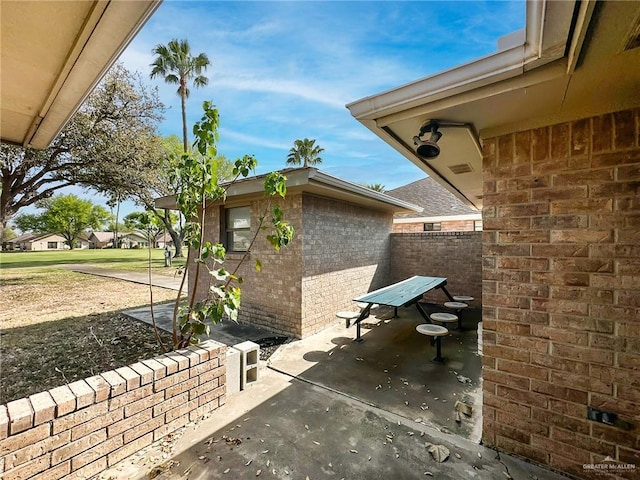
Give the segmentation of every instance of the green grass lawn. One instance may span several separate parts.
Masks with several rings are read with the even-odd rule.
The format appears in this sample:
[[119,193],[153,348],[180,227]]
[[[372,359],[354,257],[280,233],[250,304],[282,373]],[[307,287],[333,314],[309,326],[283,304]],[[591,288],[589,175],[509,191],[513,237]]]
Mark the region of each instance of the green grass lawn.
[[[5,269],[13,268],[53,266],[63,264],[84,264],[101,265],[107,268],[130,269],[134,270],[146,268],[148,259],[148,249],[87,249],[82,250],[39,251],[33,252],[0,252],[0,268]],[[164,268],[164,249],[152,249],[152,267],[157,268]],[[184,265],[185,259],[173,259],[173,267]]]

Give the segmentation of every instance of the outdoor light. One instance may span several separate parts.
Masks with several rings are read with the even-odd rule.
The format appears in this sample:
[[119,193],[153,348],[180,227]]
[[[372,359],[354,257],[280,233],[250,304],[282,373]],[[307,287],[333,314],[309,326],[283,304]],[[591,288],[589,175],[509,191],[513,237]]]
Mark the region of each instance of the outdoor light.
[[[440,152],[440,148],[437,143],[443,135],[443,133],[438,131],[439,128],[454,127],[464,127],[469,129],[470,125],[465,123],[443,122],[436,120],[430,120],[421,127],[418,135],[413,137],[414,145],[416,145],[416,154],[424,159],[433,159],[439,156]],[[429,132],[431,135],[427,140],[423,140],[422,137]]]
[[[427,159],[436,158],[440,153],[440,148],[437,144],[438,140],[442,137],[442,133],[438,131],[439,125],[437,121],[430,121],[421,127],[419,135],[414,137],[413,139],[416,146],[416,153],[420,156]],[[431,133],[429,140],[422,140],[420,137],[429,132]]]

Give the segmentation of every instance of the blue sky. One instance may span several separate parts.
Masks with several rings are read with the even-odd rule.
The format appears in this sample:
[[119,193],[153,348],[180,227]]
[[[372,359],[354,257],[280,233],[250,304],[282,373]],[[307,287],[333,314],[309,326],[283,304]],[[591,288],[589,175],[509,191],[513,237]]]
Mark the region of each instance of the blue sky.
[[[424,178],[425,174],[354,119],[346,108],[346,104],[467,62],[496,51],[496,38],[524,27],[525,1],[476,2],[464,1],[431,2],[357,1],[292,2],[198,1],[181,2],[165,0],[120,58],[127,68],[140,72],[148,79],[154,46],[175,38],[188,40],[194,54],[205,52],[213,63],[206,72],[210,85],[201,89],[192,88],[187,108],[189,127],[201,117],[203,100],[211,100],[219,108],[221,120],[219,152],[232,160],[245,154],[254,154],[259,162],[258,173],[284,168],[287,154],[296,138],[314,138],[325,150],[320,168],[328,173],[356,183],[379,183],[390,189]],[[148,83],[159,88],[160,99],[168,108],[160,130],[163,135],[181,134],[180,105],[175,86],[149,79]]]

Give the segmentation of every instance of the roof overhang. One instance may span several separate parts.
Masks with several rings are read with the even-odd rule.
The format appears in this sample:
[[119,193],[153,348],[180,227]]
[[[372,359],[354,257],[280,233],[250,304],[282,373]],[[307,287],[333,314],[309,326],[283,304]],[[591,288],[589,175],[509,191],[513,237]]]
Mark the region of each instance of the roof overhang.
[[[529,0],[526,6],[526,30],[505,37],[498,42],[499,51],[478,60],[347,105],[352,115],[386,142],[466,203],[477,208],[482,208],[482,160],[480,144],[483,138],[552,124],[623,109],[640,106],[640,48],[631,48],[640,20],[640,2],[614,2]],[[467,128],[439,128],[443,135],[439,143],[442,152],[437,158],[425,160],[416,154],[412,139],[426,122],[433,119],[466,124]]]
[[119,1],[115,0],[55,1],[21,1],[3,0],[0,5],[1,25],[0,63],[1,67],[0,126],[1,142],[43,149],[50,144],[113,63],[159,5],[158,0]]
[[[287,178],[287,194],[306,193],[347,202],[376,210],[394,213],[411,213],[422,212],[423,208],[401,200],[339,178],[313,168],[305,168],[286,170],[282,172]],[[243,201],[252,198],[258,198],[264,196],[264,180],[267,175],[260,175],[239,180],[230,185],[227,191],[227,202]],[[155,204],[157,208],[176,209],[175,196],[167,196],[156,199]]]

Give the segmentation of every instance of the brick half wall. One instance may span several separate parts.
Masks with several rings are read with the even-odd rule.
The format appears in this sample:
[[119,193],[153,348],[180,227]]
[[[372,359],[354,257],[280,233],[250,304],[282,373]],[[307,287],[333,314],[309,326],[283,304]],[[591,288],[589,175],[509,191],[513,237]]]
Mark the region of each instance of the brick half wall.
[[[447,278],[447,290],[453,295],[468,295],[474,297],[474,301],[469,303],[471,307],[480,308],[482,304],[482,232],[449,232],[425,233],[395,233],[391,235],[391,282],[397,282],[415,275]],[[448,300],[440,290],[426,294],[425,299],[437,303],[442,303]]]
[[4,480],[16,480],[20,479],[45,480],[88,478],[97,474],[188,423],[199,419],[224,404],[226,397],[226,346],[214,341],[207,341],[198,346],[194,346],[66,385],[0,406],[0,477]]

